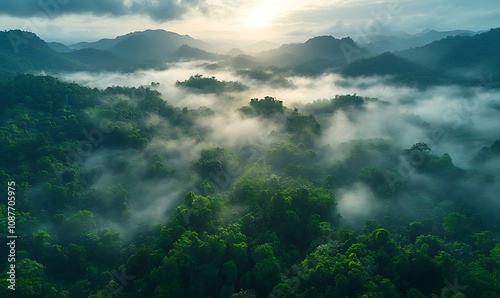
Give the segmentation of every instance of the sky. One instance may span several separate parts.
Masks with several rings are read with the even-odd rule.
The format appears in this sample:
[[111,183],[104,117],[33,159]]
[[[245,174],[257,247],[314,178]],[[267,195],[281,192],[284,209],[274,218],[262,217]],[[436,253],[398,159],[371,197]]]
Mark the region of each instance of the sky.
[[320,35],[331,35],[338,38],[350,36],[359,41],[378,34],[402,34],[401,31],[413,34],[429,28],[441,31],[460,29],[478,31],[498,27],[500,18],[500,1],[496,0],[432,0],[390,0],[386,1],[340,0],[319,0],[315,1],[285,0],[265,1],[259,0],[78,0],[17,0],[15,1],[0,1],[0,30],[19,29],[34,32],[47,41],[58,41],[68,44],[84,41],[93,41],[103,38],[111,38],[131,32],[149,29],[161,29],[189,35],[195,38],[211,42],[221,42],[243,45],[262,40],[267,40],[277,44],[296,42],[303,42],[312,37]]

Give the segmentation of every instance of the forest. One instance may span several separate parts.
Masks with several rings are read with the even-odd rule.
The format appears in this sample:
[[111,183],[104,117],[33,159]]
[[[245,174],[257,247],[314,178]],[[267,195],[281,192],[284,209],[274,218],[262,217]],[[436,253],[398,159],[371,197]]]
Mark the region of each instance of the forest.
[[[294,297],[346,297],[381,298],[466,297],[495,298],[500,292],[500,223],[498,195],[500,188],[500,138],[496,125],[500,108],[496,90],[457,88],[452,90],[435,88],[419,93],[413,89],[398,88],[391,94],[389,88],[372,90],[355,78],[340,80],[338,86],[357,84],[358,93],[330,93],[330,98],[315,97],[312,83],[303,83],[300,78],[286,79],[267,70],[244,70],[233,73],[234,80],[192,73],[171,81],[131,86],[120,77],[114,81],[125,83],[98,87],[101,79],[95,76],[93,86],[83,74],[56,76],[21,74],[0,80],[0,178],[7,192],[7,181],[16,181],[16,290],[10,292],[7,269],[3,270],[0,297],[219,297],[223,298]],[[433,114],[434,109],[445,110],[450,96],[466,110],[442,117]],[[301,94],[301,86],[308,85],[309,101],[297,102],[288,99],[286,94]],[[252,97],[251,86],[268,83],[270,93]],[[7,204],[1,204],[0,231],[8,231]],[[177,93],[202,101],[196,104],[176,99]],[[2,256],[8,255],[6,234],[2,234]],[[313,78],[319,89],[325,78]],[[481,99],[481,106],[472,105],[470,99]],[[209,74],[207,64],[201,68]]]

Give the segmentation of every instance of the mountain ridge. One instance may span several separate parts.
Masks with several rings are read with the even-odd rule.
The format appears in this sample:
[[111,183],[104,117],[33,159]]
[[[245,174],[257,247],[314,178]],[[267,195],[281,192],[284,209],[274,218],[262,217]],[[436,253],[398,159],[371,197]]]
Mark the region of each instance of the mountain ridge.
[[[359,76],[390,75],[427,84],[454,81],[462,83],[469,76],[463,70],[498,75],[500,67],[500,27],[475,35],[461,34],[444,38],[422,46],[399,51],[377,54],[359,46],[351,37],[336,38],[330,35],[315,36],[302,43],[284,44],[278,47],[252,55],[248,55],[241,51],[233,50],[230,55],[211,52],[212,44],[173,32],[158,30],[135,31],[112,39],[102,39],[93,43],[80,43],[80,46],[94,46],[80,49],[55,42],[47,43],[34,33],[18,30],[0,31],[0,78],[21,72],[40,71],[132,71],[138,69],[155,69],[166,67],[166,63],[182,60],[204,60],[213,61],[221,66],[239,69],[274,68],[278,71],[294,75],[316,76],[328,72],[337,72],[346,76]],[[433,30],[423,30],[420,35],[446,34]],[[272,46],[271,42],[261,42],[265,45]],[[459,33],[464,31],[456,30],[448,32]]]

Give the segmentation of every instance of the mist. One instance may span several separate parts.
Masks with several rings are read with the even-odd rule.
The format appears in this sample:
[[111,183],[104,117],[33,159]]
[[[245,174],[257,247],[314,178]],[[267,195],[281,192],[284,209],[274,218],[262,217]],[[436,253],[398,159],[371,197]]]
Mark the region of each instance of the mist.
[[[465,87],[452,85],[423,88],[387,84],[387,77],[372,77],[352,79],[346,85],[346,79],[336,74],[326,74],[314,77],[288,76],[269,72],[272,78],[266,81],[251,79],[231,67],[207,67],[207,63],[202,60],[169,64],[163,71],[140,71],[132,73],[97,73],[79,72],[54,74],[63,80],[101,89],[111,86],[147,87],[159,91],[164,101],[180,109],[186,108],[193,111],[203,109],[210,112],[196,118],[190,136],[177,137],[176,129],[163,118],[153,115],[143,120],[160,132],[161,137],[154,137],[144,151],[112,152],[98,151],[85,161],[81,168],[85,169],[101,163],[100,159],[108,159],[112,156],[122,156],[130,163],[136,162],[132,173],[141,178],[146,154],[158,154],[176,173],[175,178],[168,178],[160,183],[151,179],[142,182],[139,177],[132,183],[145,190],[142,195],[148,200],[148,206],[136,206],[132,201],[127,205],[133,215],[132,226],[142,222],[154,223],[161,222],[181,201],[184,194],[191,188],[197,175],[193,169],[193,164],[198,160],[203,149],[217,147],[224,148],[237,155],[250,147],[255,161],[264,156],[271,146],[284,139],[275,133],[283,130],[283,120],[278,118],[247,117],[238,110],[254,98],[274,97],[290,109],[297,108],[300,112],[314,115],[321,126],[322,133],[310,146],[320,160],[318,167],[327,169],[343,161],[348,161],[352,145],[361,140],[380,140],[392,148],[386,152],[372,152],[370,159],[364,161],[363,167],[388,167],[396,165],[406,158],[401,150],[406,149],[419,142],[425,142],[435,155],[449,154],[455,166],[465,170],[477,169],[491,175],[497,173],[495,163],[477,166],[470,163],[483,146],[488,146],[498,139],[500,92],[483,86]],[[404,202],[407,198],[403,196],[391,202],[379,202],[375,190],[358,181],[354,181],[344,186],[337,193],[340,214],[346,223],[361,225],[366,220],[382,218],[386,207],[400,209],[409,208],[418,214],[418,208]],[[198,92],[176,86],[176,81],[184,81],[197,74],[215,78],[220,81],[235,81],[249,87],[244,91],[215,94]],[[339,109],[331,113],[319,113],[314,108],[338,95],[350,94],[372,99],[358,109]],[[132,178],[105,169],[93,187],[131,182]],[[402,183],[428,185],[436,182],[435,178],[420,173],[406,177]],[[498,182],[485,188],[483,194],[496,204],[498,199],[494,198],[495,189],[499,188]],[[287,84],[276,86],[274,78],[286,80]],[[243,173],[244,165],[239,164],[237,173]],[[196,133],[204,136],[203,140],[195,138]],[[232,182],[237,180],[238,175],[232,175]],[[132,191],[139,193],[139,188]]]

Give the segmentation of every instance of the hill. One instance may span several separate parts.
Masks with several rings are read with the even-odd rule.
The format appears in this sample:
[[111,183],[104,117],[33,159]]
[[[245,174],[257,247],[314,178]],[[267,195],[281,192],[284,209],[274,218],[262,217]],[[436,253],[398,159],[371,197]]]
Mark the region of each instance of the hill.
[[229,58],[228,56],[211,53],[197,48],[191,47],[187,45],[182,45],[182,46],[172,53],[171,56],[173,58],[183,59],[202,60],[219,60],[227,58]]
[[346,76],[354,77],[363,76],[372,76],[376,75],[380,76],[389,75],[395,76],[406,75],[430,75],[434,74],[434,71],[425,67],[395,55],[389,52],[387,52],[380,55],[373,57],[361,59],[353,62],[345,66],[341,69],[340,73]]
[[331,36],[320,36],[309,39],[305,43],[293,44],[285,44],[276,49],[263,52],[255,56],[261,63],[290,69],[300,74],[312,75],[321,73],[328,69],[334,69],[344,65],[353,60],[370,55],[367,51],[361,48],[349,37],[338,39]]
[[83,64],[90,70],[97,70],[101,69],[114,70],[122,69],[126,68],[127,64],[124,60],[109,52],[101,50],[90,48],[85,49],[77,50],[67,53],[62,54],[68,58],[72,60],[78,61]]
[[[340,39],[329,36],[318,36],[310,39],[303,43],[288,44],[250,56],[235,50],[231,53],[236,57],[212,53],[215,45],[198,40],[189,36],[163,30],[150,30],[134,32],[111,39],[104,39],[94,42],[82,42],[68,47],[59,43],[47,43],[33,33],[16,30],[0,32],[0,77],[5,77],[17,73],[36,71],[76,71],[80,70],[95,71],[132,71],[139,68],[163,68],[166,61],[174,61],[182,59],[192,59],[218,61],[221,65],[230,66],[236,69],[247,68],[271,67],[284,73],[311,76],[319,75],[328,72],[337,71],[345,76],[392,76],[399,82],[408,82],[426,85],[453,83],[468,84],[475,80],[478,73],[496,75],[500,73],[500,28],[475,35],[468,31],[456,31],[440,32],[432,30],[426,30],[412,37],[401,35],[396,38],[424,42],[450,33],[449,37],[418,47],[392,54],[388,52],[375,56],[369,51],[362,48],[349,37]],[[254,46],[269,47],[275,44],[268,42],[260,42]]]
[[394,52],[395,51],[401,51],[416,47],[420,47],[450,36],[472,36],[477,34],[476,32],[464,30],[442,31],[427,29],[419,33],[412,35],[405,35],[401,34],[397,35],[384,35],[370,36],[368,44],[362,44],[366,49],[374,53],[382,53],[388,51]]
[[0,74],[7,75],[12,73],[33,71],[42,69],[47,71],[58,70],[74,70],[78,68],[78,63],[66,58],[55,51],[34,33],[18,30],[4,31],[0,33]]
[[53,50],[57,52],[64,53],[70,52],[74,50],[59,42],[51,42],[47,43]]
[[138,68],[158,68],[168,59],[188,58],[199,59],[217,59],[218,55],[199,50],[189,45],[202,46],[206,44],[193,38],[162,30],[150,30],[132,33],[112,39],[104,39],[91,43],[84,42],[67,47],[60,43],[47,43],[34,33],[17,30],[0,32],[0,77],[7,77],[17,73],[21,73],[33,71],[99,71],[103,70],[112,71],[120,70],[125,71],[132,71]]
[[429,44],[422,47],[415,48],[396,53],[400,57],[435,68],[458,69],[468,68],[469,70],[473,70],[487,72],[494,72],[498,73],[498,69],[500,66],[500,58],[498,54],[500,51],[500,28],[496,28],[484,33],[473,36],[462,36],[449,37]]
[[247,45],[242,48],[242,50],[248,53],[255,53],[259,52],[266,51],[279,47],[280,46],[276,44],[269,41],[263,40],[252,44]]
[[68,47],[75,49],[91,48],[109,51],[122,58],[138,60],[154,60],[161,61],[167,58],[180,47],[183,45],[199,48],[210,48],[210,44],[195,39],[187,35],[181,35],[176,33],[163,30],[147,30],[129,33],[125,35],[119,36],[113,39],[104,39],[94,42],[87,42],[77,43]]

